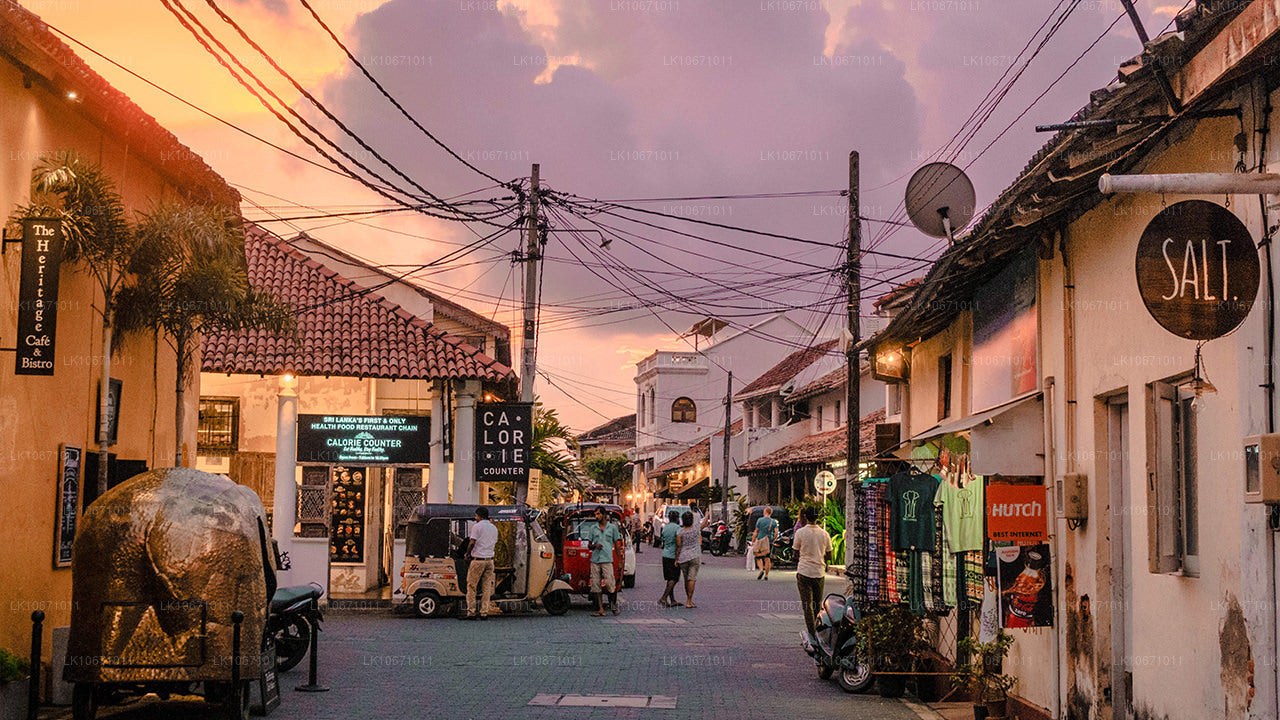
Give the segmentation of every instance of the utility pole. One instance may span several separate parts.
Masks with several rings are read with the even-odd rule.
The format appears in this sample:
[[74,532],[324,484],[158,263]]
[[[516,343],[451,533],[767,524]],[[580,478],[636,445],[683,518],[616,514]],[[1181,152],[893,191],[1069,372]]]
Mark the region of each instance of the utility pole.
[[[532,403],[534,399],[534,382],[536,374],[536,321],[538,294],[538,262],[541,258],[541,249],[538,212],[539,194],[539,164],[534,163],[531,168],[530,185],[526,223],[526,249],[525,253],[526,275],[523,315],[523,332],[520,400],[524,403]],[[515,482],[514,494],[517,504],[527,502],[528,483]]]
[[522,366],[521,371],[521,402],[529,403],[533,402],[534,396],[533,389],[536,372],[536,342],[535,338],[538,289],[538,262],[541,256],[538,225],[539,164],[534,163],[531,170],[528,214],[526,220],[526,275],[523,320]]
[[730,444],[732,399],[732,371],[728,372],[725,404],[723,462],[723,475],[721,496],[722,516],[721,521],[725,523],[727,529],[729,525],[727,513],[728,489],[730,469]]
[[[860,463],[860,374],[858,344],[860,340],[860,265],[861,243],[859,196],[859,156],[857,151],[851,151],[849,157],[849,192],[848,221],[849,229],[846,264],[847,282],[847,328],[850,336],[846,350],[847,375],[846,398],[847,421],[845,499],[845,518],[852,518],[854,511],[854,489],[858,480],[858,470]],[[851,523],[846,522],[846,555],[848,552]]]

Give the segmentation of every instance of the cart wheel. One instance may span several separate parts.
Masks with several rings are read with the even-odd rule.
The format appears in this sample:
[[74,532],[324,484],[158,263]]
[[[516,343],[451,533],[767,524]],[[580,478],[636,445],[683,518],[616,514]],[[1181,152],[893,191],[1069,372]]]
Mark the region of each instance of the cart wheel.
[[820,679],[827,680],[831,679],[832,675],[834,674],[835,668],[831,666],[825,665],[819,662],[816,662],[817,669],[817,673]]
[[629,589],[635,587],[635,573],[630,575],[623,575],[623,587]]
[[570,609],[570,597],[568,592],[564,590],[556,590],[544,596],[543,601],[544,608],[550,615],[555,616],[563,615]]
[[232,688],[223,702],[223,716],[231,720],[247,720],[249,715],[250,695],[250,681],[242,681],[238,688]]
[[277,661],[277,672],[282,673],[291,669],[300,663],[309,649],[311,628],[309,622],[301,617],[294,617],[283,626],[275,629],[273,636]]
[[416,614],[420,617],[436,617],[441,615],[443,606],[440,597],[436,592],[429,590],[419,590],[414,597],[414,609]]
[[97,708],[97,699],[94,685],[90,683],[78,683],[73,685],[72,708],[74,720],[94,720]]

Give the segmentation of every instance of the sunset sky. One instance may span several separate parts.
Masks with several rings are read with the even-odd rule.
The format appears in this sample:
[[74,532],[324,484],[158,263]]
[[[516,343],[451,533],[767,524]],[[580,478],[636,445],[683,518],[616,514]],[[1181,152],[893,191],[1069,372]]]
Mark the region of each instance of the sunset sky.
[[[465,159],[503,180],[526,176],[532,162],[540,163],[544,185],[599,200],[775,194],[844,189],[849,150],[861,152],[862,214],[875,220],[893,217],[910,173],[952,137],[999,79],[1058,3],[995,0],[312,0],[315,10],[418,121]],[[540,365],[560,388],[539,379],[536,392],[578,430],[634,411],[634,362],[656,349],[687,348],[666,325],[682,330],[715,306],[686,303],[685,312],[636,310],[564,314],[563,306],[625,307],[631,300],[577,263],[588,247],[570,233],[554,233],[547,249]],[[217,4],[361,137],[436,196],[499,197],[505,192],[443,152],[395,111],[353,67],[296,0],[217,0]],[[1032,126],[1066,119],[1142,48],[1127,18],[1120,20],[1043,98],[1031,103],[1124,12],[1117,0],[1082,1],[962,151],[944,156],[969,171],[982,207],[993,200],[1048,138]],[[231,123],[318,162],[325,162],[277,121],[195,42],[159,0],[21,0],[46,22],[157,84]],[[71,42],[73,49],[202,157],[245,195],[244,216],[253,220],[389,206],[388,201],[352,181],[290,157],[190,109]],[[637,236],[598,252],[639,270],[676,295],[697,299],[710,280],[734,287],[752,272],[839,266],[843,251],[645,217],[717,241],[811,264],[802,266],[618,221]],[[400,212],[368,217],[270,222],[267,227],[287,237],[301,229],[379,264],[424,264],[477,237],[456,223]],[[830,195],[647,202],[648,209],[832,243],[844,240],[845,199]],[[518,329],[521,268],[504,258],[522,242],[513,231],[446,271],[418,277],[427,287]],[[838,282],[818,274],[760,294],[752,308],[736,300],[733,322],[748,324],[781,303],[798,307],[791,316],[817,333],[834,336]],[[338,132],[224,24],[204,0],[183,2],[282,97],[336,140]],[[916,231],[868,221],[863,241],[898,254],[937,256],[941,245]],[[889,287],[873,280],[925,265],[869,256],[864,269],[870,299]],[[1168,24],[1182,4],[1137,2],[1152,36]],[[590,227],[584,220],[552,214],[552,228]],[[1025,110],[1024,116],[983,154],[982,150]]]

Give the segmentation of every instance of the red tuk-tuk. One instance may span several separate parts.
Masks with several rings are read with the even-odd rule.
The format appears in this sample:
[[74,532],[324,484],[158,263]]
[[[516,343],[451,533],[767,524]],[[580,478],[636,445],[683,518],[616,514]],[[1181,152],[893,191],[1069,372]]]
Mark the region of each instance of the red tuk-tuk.
[[624,587],[625,549],[627,543],[622,508],[615,504],[584,502],[552,505],[547,511],[545,517],[545,528],[555,552],[555,575],[568,583],[573,593],[589,594],[590,560],[592,553],[584,536],[584,528],[597,522],[595,514],[597,508],[603,508],[609,521],[618,525],[624,539],[614,545],[613,564],[616,588]]

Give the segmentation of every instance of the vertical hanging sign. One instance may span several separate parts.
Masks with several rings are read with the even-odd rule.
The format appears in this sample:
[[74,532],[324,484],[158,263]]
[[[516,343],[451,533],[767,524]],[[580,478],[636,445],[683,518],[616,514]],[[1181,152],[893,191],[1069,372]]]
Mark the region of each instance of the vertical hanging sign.
[[53,375],[56,333],[56,325],[59,273],[63,255],[63,240],[60,219],[29,218],[22,221],[23,233],[17,326],[15,375]]
[[476,403],[476,480],[483,482],[509,481],[519,483],[528,483],[532,446],[533,424],[533,403]]

